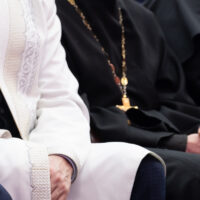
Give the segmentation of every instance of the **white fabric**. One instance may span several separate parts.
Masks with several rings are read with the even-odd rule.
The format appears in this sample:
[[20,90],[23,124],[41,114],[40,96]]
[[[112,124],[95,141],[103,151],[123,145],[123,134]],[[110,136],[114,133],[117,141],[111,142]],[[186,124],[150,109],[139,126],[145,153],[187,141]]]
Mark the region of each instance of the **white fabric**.
[[143,158],[150,152],[141,147],[132,144],[122,143],[110,143],[92,144],[92,147],[90,153],[87,158],[86,162],[81,171],[76,181],[72,185],[71,191],[68,200],[130,200],[131,193],[133,185],[137,170],[142,158]]
[[[60,43],[61,31],[60,23],[56,14],[56,9],[54,0],[1,0],[0,9],[0,25],[0,86],[16,122],[23,139],[46,146],[49,154],[60,154],[70,157],[76,165],[78,170],[82,167],[90,147],[89,124],[89,116],[86,107],[77,92],[78,88],[78,83],[68,68],[65,59],[65,53]],[[27,30],[33,22],[37,33],[35,37],[32,31]],[[31,70],[35,76],[24,76],[24,74],[29,73],[29,66],[36,68]],[[28,83],[28,86],[21,86]],[[37,37],[37,42],[33,39]],[[26,90],[21,89],[26,87]]]
[[[46,170],[46,166],[49,164],[47,151],[45,151],[45,146],[37,146],[35,149],[35,144],[16,138],[0,138],[0,161],[1,159],[0,166],[0,184],[4,186],[4,187],[8,192],[11,196],[13,200],[50,200],[51,196],[50,195],[50,181],[49,170]],[[40,153],[42,158],[45,158],[39,162],[34,160],[41,158],[36,156]],[[36,176],[33,178],[31,177]]]
[[31,183],[31,164],[29,159],[28,148],[28,147],[25,142],[19,139],[13,139],[15,138],[11,139],[0,139],[0,149],[1,153],[0,154],[0,182],[10,194],[13,200],[31,200],[31,190],[32,192]]
[[9,12],[7,2],[6,0],[1,0],[0,9],[0,17],[3,17],[0,19],[6,19],[8,20],[1,20],[0,23],[0,74],[2,74],[3,66],[4,65],[6,52],[8,39],[9,33],[8,19],[7,18],[8,18],[7,13]]
[[[146,156],[149,152],[148,150],[132,144],[120,143],[104,143],[100,144],[92,144],[92,148],[78,177],[72,185],[68,200],[89,200],[93,199],[98,200],[129,200],[133,186],[137,170],[142,158]],[[24,141],[12,138],[10,139],[0,139],[0,151],[4,153],[0,153],[0,160],[5,162],[0,162],[0,182],[10,194],[14,200],[29,200],[33,199],[32,196],[31,178],[30,177],[32,166],[30,162],[30,146]],[[37,200],[42,200],[45,198],[34,198]]]
[[[60,154],[68,157],[72,159],[78,168],[79,175],[72,187],[69,200],[89,200],[93,199],[98,200],[128,200],[138,166],[143,158],[149,152],[143,148],[133,145],[121,143],[109,144],[91,144],[89,133],[89,116],[86,107],[77,93],[78,88],[78,84],[71,72],[69,70],[65,61],[65,53],[60,43],[61,31],[60,23],[56,14],[56,9],[54,0],[1,0],[0,9],[0,30],[0,86],[24,141],[15,139],[9,138],[10,134],[4,130],[0,131],[1,136],[5,138],[0,138],[0,182],[8,191],[15,200],[50,200],[50,190],[48,160],[48,154]],[[27,34],[29,25],[28,25],[30,19],[33,24],[39,38],[37,38],[38,44],[28,37],[32,34]],[[22,76],[28,68],[23,66],[28,66],[35,67],[34,72],[34,76]],[[31,48],[31,44],[38,47],[29,52],[38,56],[30,56],[27,46]],[[24,91],[19,84],[26,84],[29,84]],[[31,59],[25,59],[28,55]],[[28,5],[28,10],[24,11]],[[36,116],[34,113],[36,108]]]

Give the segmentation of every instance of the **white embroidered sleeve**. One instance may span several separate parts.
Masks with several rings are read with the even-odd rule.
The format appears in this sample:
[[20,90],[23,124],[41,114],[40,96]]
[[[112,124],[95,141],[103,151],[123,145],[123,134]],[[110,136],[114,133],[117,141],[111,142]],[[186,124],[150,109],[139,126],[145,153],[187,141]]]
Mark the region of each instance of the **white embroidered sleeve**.
[[30,135],[30,140],[34,142],[45,144],[47,146],[49,154],[61,154],[68,157],[74,161],[78,170],[83,164],[86,156],[90,147],[89,124],[89,115],[86,107],[77,92],[78,88],[78,83],[68,68],[65,59],[65,53],[60,43],[61,31],[60,21],[56,15],[56,9],[54,0],[43,0],[44,11],[47,21],[46,26],[47,34],[45,40],[45,47],[43,53],[39,79],[38,83],[41,94],[37,110],[37,121],[36,126]]

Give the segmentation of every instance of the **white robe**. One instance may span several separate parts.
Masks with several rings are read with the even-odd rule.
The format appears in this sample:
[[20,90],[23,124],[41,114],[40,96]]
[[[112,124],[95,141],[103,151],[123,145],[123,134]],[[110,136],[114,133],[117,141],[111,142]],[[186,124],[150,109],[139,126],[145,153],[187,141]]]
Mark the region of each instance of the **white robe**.
[[[92,144],[91,150],[86,159],[85,163],[79,173],[78,177],[72,185],[68,199],[69,200],[89,200],[93,199],[98,200],[130,200],[131,192],[133,187],[136,174],[141,161],[149,152],[143,148],[133,144],[114,142],[116,143],[110,143]],[[30,148],[29,144],[19,139],[13,138],[9,139],[0,139],[0,150],[4,152],[0,154],[0,160],[5,162],[0,162],[0,182],[8,191],[14,200],[50,200],[49,190],[44,196],[37,197],[39,196],[32,194],[32,180],[31,182],[32,167],[29,156],[29,152]],[[45,177],[37,175],[38,182],[42,180]],[[151,154],[159,159],[160,159],[156,154]],[[43,163],[49,162],[46,158]]]
[[78,84],[74,77],[69,70],[65,61],[65,54],[63,49],[60,44],[60,38],[61,32],[59,20],[57,19],[54,0],[1,0],[0,9],[0,89],[4,95],[19,130],[23,140],[10,137],[10,133],[5,130],[0,129],[0,161],[0,182],[7,190],[11,195],[14,200],[50,200],[50,182],[48,160],[48,155],[55,154],[61,154],[70,158],[74,163],[78,170],[78,176],[72,186],[68,200],[89,200],[93,199],[98,200],[129,200],[138,167],[141,161],[150,151],[135,145],[122,143],[91,144],[89,134],[89,121],[88,112],[80,97],[77,95]]

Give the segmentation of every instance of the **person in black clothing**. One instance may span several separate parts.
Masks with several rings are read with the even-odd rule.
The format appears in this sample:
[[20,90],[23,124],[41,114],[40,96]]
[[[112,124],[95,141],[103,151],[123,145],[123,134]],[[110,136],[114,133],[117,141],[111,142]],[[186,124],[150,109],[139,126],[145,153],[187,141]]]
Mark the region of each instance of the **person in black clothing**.
[[199,67],[200,63],[200,0],[189,0],[191,1],[183,0],[182,1],[176,0],[143,0],[145,1],[135,0],[140,2],[154,13],[164,32],[167,41],[169,46],[174,52],[182,64],[185,73],[186,79],[186,84],[188,91],[196,103],[200,106],[200,97],[199,93],[200,89],[200,71]]
[[[185,85],[185,81],[184,74],[180,65],[175,56],[168,47],[162,32],[153,14],[132,0],[76,0],[76,6],[72,6],[74,1],[70,1],[57,0],[58,14],[61,20],[62,26],[62,42],[67,54],[67,60],[70,68],[78,80],[80,85],[79,92],[87,104],[90,111],[91,121],[91,131],[96,141],[100,142],[115,141],[121,141],[138,144],[148,148],[157,153],[163,158],[166,163],[167,169],[167,199],[170,200],[200,200],[200,193],[199,189],[200,185],[200,139],[198,133],[198,128],[200,124],[200,109],[188,94]],[[130,101],[130,108],[128,100]]]

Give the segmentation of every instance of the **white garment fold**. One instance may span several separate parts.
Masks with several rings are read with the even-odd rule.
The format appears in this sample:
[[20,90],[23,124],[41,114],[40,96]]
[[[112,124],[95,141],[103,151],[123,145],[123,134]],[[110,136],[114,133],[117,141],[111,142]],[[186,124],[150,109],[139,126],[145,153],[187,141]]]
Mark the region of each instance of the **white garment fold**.
[[[139,146],[132,144],[116,142],[114,143],[98,143],[92,144],[91,150],[86,160],[84,165],[79,174],[78,177],[72,185],[69,196],[67,200],[130,200],[131,193],[138,168],[143,158],[151,152]],[[30,146],[27,142],[15,138],[5,139],[0,138],[0,152],[1,150],[0,159],[0,182],[11,195],[14,200],[50,200],[48,193],[42,197],[32,196],[33,184],[31,179],[33,166],[29,154]],[[46,173],[38,175],[38,173],[35,178],[39,182],[43,180],[43,175],[46,176]],[[48,180],[45,176],[44,180]]]
[[85,164],[80,172],[79,176],[73,184],[71,190],[68,200],[130,200],[131,193],[138,168],[142,160],[149,152],[149,151],[139,146],[132,144],[116,142],[114,143],[107,143],[93,144],[90,152],[86,160]]

